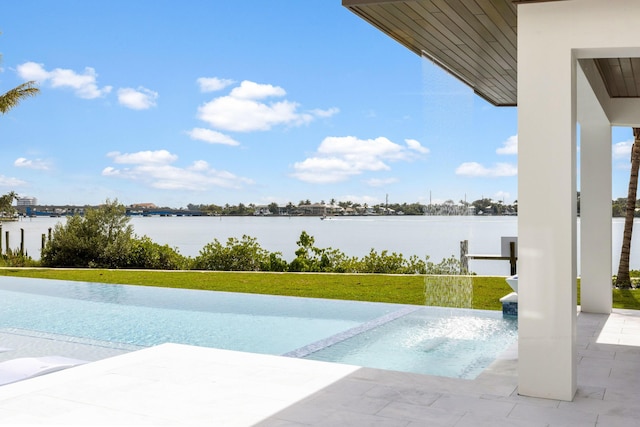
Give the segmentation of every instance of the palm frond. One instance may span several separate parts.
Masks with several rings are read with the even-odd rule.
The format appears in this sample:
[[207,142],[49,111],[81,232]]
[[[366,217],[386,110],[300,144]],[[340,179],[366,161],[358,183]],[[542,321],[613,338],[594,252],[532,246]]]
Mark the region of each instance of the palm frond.
[[0,96],[0,113],[4,114],[20,103],[23,99],[37,95],[41,91],[36,85],[36,81],[30,81],[20,85]]

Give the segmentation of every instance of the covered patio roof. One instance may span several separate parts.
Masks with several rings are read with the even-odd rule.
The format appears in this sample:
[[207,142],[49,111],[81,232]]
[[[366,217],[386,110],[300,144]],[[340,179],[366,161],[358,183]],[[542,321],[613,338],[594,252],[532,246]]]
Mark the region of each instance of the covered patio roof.
[[[430,59],[472,88],[476,94],[496,106],[517,106],[517,3],[561,1],[565,0],[343,0],[342,5],[415,53]],[[615,98],[640,97],[640,58],[594,58],[597,68],[610,97]]]

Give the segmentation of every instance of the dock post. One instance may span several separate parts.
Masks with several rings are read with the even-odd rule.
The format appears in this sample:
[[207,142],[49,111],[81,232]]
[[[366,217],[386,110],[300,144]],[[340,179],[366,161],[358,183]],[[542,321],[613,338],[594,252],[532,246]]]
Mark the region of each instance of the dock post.
[[6,247],[5,253],[8,254],[10,253],[9,232],[10,231],[6,231],[5,234],[5,249]]
[[511,241],[509,244],[510,250],[509,258],[510,264],[510,270],[511,276],[516,275],[517,273],[517,267],[516,263],[517,263],[515,242]]
[[2,226],[0,223],[0,255],[2,255]]
[[468,274],[469,269],[468,260],[467,253],[468,255],[468,240],[464,240],[460,242],[460,263],[461,273],[464,274]]
[[23,256],[24,256],[25,252],[24,251],[24,229],[22,228],[20,229],[21,235],[20,251],[20,255]]

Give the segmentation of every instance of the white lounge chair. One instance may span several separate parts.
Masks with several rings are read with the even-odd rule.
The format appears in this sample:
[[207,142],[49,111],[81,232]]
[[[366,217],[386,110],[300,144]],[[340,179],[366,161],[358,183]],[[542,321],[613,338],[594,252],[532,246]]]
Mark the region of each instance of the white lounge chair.
[[0,385],[3,385],[39,376],[87,363],[87,361],[59,356],[45,356],[43,357],[32,357],[18,358],[2,362],[0,362]]

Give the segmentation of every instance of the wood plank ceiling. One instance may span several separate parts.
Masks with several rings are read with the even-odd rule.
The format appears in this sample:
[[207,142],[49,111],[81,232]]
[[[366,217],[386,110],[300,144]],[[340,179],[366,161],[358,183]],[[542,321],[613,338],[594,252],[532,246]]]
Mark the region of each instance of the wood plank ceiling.
[[610,97],[619,98],[640,97],[640,58],[603,58],[595,60]]
[[[517,3],[564,0],[342,0],[343,6],[417,54],[432,60],[471,87],[480,96],[496,106],[517,106]],[[610,58],[595,60],[611,97],[638,97],[640,93],[640,58]]]

